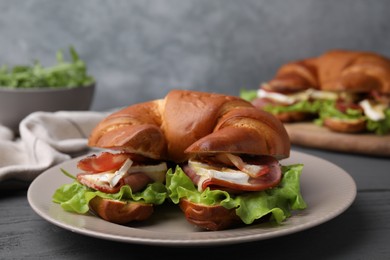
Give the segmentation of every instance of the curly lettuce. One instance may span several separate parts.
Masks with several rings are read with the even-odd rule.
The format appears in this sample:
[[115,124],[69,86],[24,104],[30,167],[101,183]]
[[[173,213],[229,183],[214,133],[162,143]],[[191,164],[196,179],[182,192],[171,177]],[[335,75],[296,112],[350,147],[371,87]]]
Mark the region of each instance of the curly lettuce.
[[273,114],[277,114],[285,112],[303,112],[315,114],[320,110],[322,106],[323,100],[317,100],[311,101],[305,100],[293,104],[288,106],[272,105],[265,105],[264,110]]
[[[316,100],[312,101],[306,100],[304,100],[287,106],[285,105],[278,105],[272,104],[266,105],[263,107],[263,111],[264,110],[271,113],[275,115],[280,113],[289,112],[304,112],[316,114],[318,113],[322,106],[322,103],[326,101],[322,100]],[[240,92],[240,97],[250,102],[257,98],[257,91],[255,90],[251,90],[241,89]]]
[[384,111],[385,117],[384,119],[377,121],[372,120],[368,118],[366,126],[369,132],[370,131],[375,133],[378,135],[384,135],[390,133],[390,108],[389,108]]
[[303,167],[302,163],[288,166],[282,166],[282,170],[283,176],[280,184],[276,187],[264,191],[250,192],[234,196],[224,191],[206,189],[202,192],[199,192],[193,183],[178,165],[174,172],[171,168],[167,173],[167,178],[166,185],[170,198],[173,203],[178,204],[181,198],[186,198],[193,202],[208,205],[215,205],[219,204],[228,209],[235,208],[237,214],[245,224],[250,224],[264,216],[271,214],[273,220],[279,224],[287,218],[291,216],[293,210],[300,210],[305,209],[307,205],[302,196],[300,190],[300,177]]
[[89,202],[97,196],[105,199],[109,199],[125,201],[134,201],[159,205],[165,201],[168,195],[165,185],[161,183],[153,183],[148,185],[147,188],[140,192],[133,193],[130,187],[127,185],[122,186],[119,192],[112,194],[106,193],[89,188],[75,180],[73,183],[63,185],[56,190],[52,197],[52,201],[61,205],[64,210],[77,213],[84,214],[89,211]]
[[330,118],[328,117],[335,118],[345,120],[355,120],[363,118],[365,118],[362,111],[360,110],[348,108],[345,112],[343,112],[336,108],[335,103],[336,105],[335,101],[326,101],[328,102],[323,102],[320,109],[319,110],[319,117],[315,120],[315,124],[322,125],[325,118]]

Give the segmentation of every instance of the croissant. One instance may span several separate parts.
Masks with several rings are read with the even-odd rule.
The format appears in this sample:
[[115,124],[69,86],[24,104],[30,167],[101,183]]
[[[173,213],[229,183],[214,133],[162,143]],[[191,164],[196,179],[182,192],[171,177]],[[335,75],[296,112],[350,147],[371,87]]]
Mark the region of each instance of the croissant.
[[[385,100],[385,106],[389,107],[390,81],[390,59],[376,53],[364,51],[336,50],[331,50],[319,56],[296,61],[290,62],[280,67],[273,79],[262,85],[260,91],[263,96],[251,102],[258,107],[264,109],[266,105],[281,105],[286,107],[290,107],[300,101],[319,99],[331,99],[342,103],[342,105],[359,110],[359,102],[365,99],[373,100],[375,104],[378,100],[374,100],[373,93],[376,97],[380,96],[381,103]],[[351,123],[332,117],[324,120],[326,126],[333,130],[341,132],[357,132],[366,130],[366,123],[364,118],[351,121]],[[287,109],[274,113],[283,122],[290,122],[303,121],[317,116],[318,111],[312,111],[308,109]],[[288,94],[288,97],[274,94]],[[275,95],[278,99],[272,99]]]
[[269,81],[265,87],[276,92],[295,92],[310,88],[333,91],[369,92],[371,90],[377,90],[383,93],[390,93],[390,60],[387,58],[378,54],[370,52],[341,50],[331,50],[319,56],[291,62],[280,67],[274,78]]
[[[132,105],[113,113],[101,121],[92,131],[88,140],[88,146],[114,151],[89,156],[80,160],[77,167],[84,172],[77,175],[78,183],[108,194],[105,198],[95,197],[89,202],[89,208],[99,216],[108,221],[120,224],[145,220],[153,214],[154,202],[135,202],[128,198],[124,201],[110,198],[127,185],[135,192],[142,192],[146,185],[165,182],[167,169],[164,165],[176,165],[187,174],[186,179],[199,189],[216,189],[233,194],[241,194],[247,192],[267,190],[278,185],[282,178],[280,160],[289,157],[290,145],[287,133],[282,123],[270,113],[257,109],[249,102],[238,97],[219,94],[185,90],[172,90],[164,98]],[[178,201],[188,221],[198,227],[209,230],[218,230],[227,228],[241,222],[233,209],[226,209],[220,205],[206,205],[183,198]],[[160,199],[160,205],[166,196],[158,187],[152,189]],[[206,176],[211,172],[219,171],[219,176]],[[197,171],[203,171],[202,175],[197,175]],[[168,190],[174,192],[171,185]],[[282,205],[288,205],[287,201]]]
[[390,60],[380,55],[371,52],[336,50],[332,50],[322,55],[317,60],[318,76],[321,87],[322,90],[335,91],[342,91],[361,92],[366,93],[375,90],[384,93],[390,93]]
[[276,74],[274,78],[270,80],[267,85],[262,86],[266,89],[282,93],[291,93],[304,90],[311,88],[319,88],[319,81],[317,73],[316,60],[315,58],[310,58],[308,59],[302,60],[288,63],[280,67]]
[[165,160],[180,163],[188,160],[193,153],[205,153],[228,152],[237,154],[268,155],[281,159],[289,157],[290,145],[289,140],[285,129],[275,117],[264,111],[259,112],[255,107],[248,102],[238,97],[212,93],[181,90],[173,90],[163,99],[155,100],[130,106],[112,114],[98,124],[89,137],[89,146],[124,151],[138,154],[158,160]]

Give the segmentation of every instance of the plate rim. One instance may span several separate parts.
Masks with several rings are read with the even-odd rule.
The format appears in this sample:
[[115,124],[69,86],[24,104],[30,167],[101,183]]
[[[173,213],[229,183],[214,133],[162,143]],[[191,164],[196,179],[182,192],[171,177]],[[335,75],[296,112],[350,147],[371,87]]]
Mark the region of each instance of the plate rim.
[[[337,165],[322,158],[309,154],[291,149],[290,157],[281,161],[283,165],[287,165],[282,162],[294,157],[307,157],[308,159],[320,161],[336,168],[344,179],[345,183],[349,185],[350,189],[342,204],[340,204],[339,208],[324,216],[320,219],[309,221],[309,222],[288,228],[277,228],[273,231],[264,233],[249,232],[257,229],[256,227],[246,232],[240,228],[218,231],[206,231],[196,232],[198,236],[203,233],[200,238],[194,239],[192,238],[184,239],[178,235],[176,238],[158,237],[151,236],[161,232],[139,229],[146,237],[128,236],[108,233],[104,233],[100,231],[82,228],[66,223],[51,216],[46,212],[43,206],[38,203],[37,198],[33,195],[40,186],[40,182],[56,169],[60,169],[63,165],[70,164],[85,156],[80,156],[51,167],[36,177],[30,185],[27,192],[27,197],[30,207],[41,217],[45,220],[59,227],[83,235],[113,241],[137,244],[143,244],[163,246],[205,246],[226,245],[230,244],[257,241],[288,235],[306,230],[324,223],[338,216],[348,209],[355,200],[357,193],[356,183],[352,177],[343,169]],[[138,232],[137,228],[126,226],[118,225],[93,216],[92,217],[106,226],[115,225],[120,229],[128,229],[129,233],[133,233]],[[60,205],[53,203],[50,198],[50,203],[56,207],[60,207]],[[229,233],[239,234],[235,236],[224,236]],[[217,237],[213,236],[207,238],[207,234],[219,235]],[[80,215],[75,215],[75,218],[80,218]],[[62,211],[66,214],[73,214],[68,212]],[[301,179],[305,177],[303,173]],[[289,221],[289,217],[285,222]]]

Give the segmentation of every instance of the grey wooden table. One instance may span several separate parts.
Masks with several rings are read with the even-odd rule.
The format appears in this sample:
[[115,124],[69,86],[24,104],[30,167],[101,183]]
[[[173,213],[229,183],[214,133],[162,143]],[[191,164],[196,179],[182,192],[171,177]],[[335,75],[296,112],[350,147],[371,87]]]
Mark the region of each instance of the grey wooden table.
[[293,147],[293,149],[323,158],[339,166],[349,173],[356,182],[358,191],[355,201],[344,213],[329,221],[313,228],[286,236],[253,242],[223,246],[195,248],[177,248],[123,243],[89,237],[65,230],[46,221],[36,214],[29,206],[26,195],[27,189],[15,191],[0,191],[0,259],[124,259],[162,259],[178,256],[199,259],[222,258],[233,259],[367,259],[390,259],[390,158],[382,158],[331,152],[299,147]]

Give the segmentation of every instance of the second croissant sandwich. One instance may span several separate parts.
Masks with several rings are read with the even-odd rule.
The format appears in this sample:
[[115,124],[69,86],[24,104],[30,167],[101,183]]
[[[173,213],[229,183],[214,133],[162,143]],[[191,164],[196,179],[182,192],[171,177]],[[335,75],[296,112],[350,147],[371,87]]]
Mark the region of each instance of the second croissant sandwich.
[[[283,122],[297,122],[311,120],[334,131],[351,133],[362,132],[371,132],[382,135],[390,132],[390,60],[386,57],[372,52],[344,50],[330,50],[319,56],[290,62],[280,67],[274,77],[267,82],[262,84],[255,94],[247,98],[256,106],[272,113]],[[244,90],[241,95],[249,95]]]
[[[188,221],[198,227],[209,230],[219,230],[242,224],[250,224],[267,218],[279,223],[291,215],[292,210],[304,209],[306,205],[300,192],[299,179],[303,165],[297,164],[283,167],[279,161],[288,157],[290,153],[290,142],[286,131],[281,122],[269,113],[257,109],[250,103],[240,98],[221,94],[181,90],[173,90],[164,98],[130,106],[112,114],[99,123],[90,135],[89,145],[107,150],[99,155],[89,156],[79,161],[78,168],[85,173],[77,175],[76,185],[87,186],[93,198],[84,205],[106,220],[117,223],[128,223],[135,220],[146,220],[153,212],[153,207],[165,202],[179,205]],[[64,189],[60,188],[55,196],[63,195]],[[58,199],[57,203],[68,204]]]

